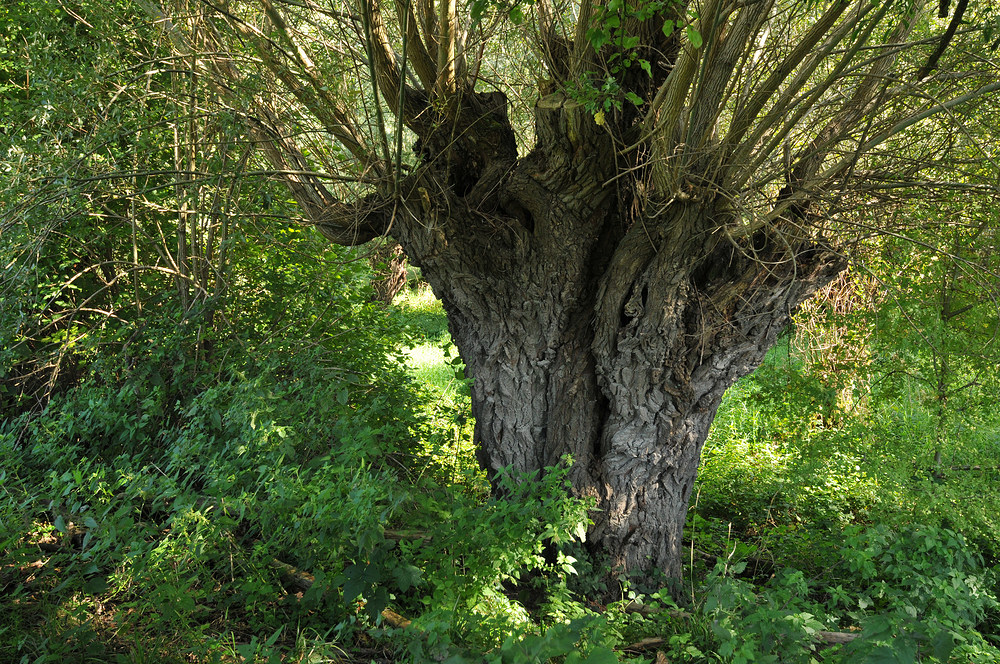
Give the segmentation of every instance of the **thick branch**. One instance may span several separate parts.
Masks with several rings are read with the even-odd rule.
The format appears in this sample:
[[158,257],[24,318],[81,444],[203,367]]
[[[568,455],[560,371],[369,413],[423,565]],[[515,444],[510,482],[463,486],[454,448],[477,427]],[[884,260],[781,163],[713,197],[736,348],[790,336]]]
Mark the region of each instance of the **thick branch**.
[[401,73],[395,59],[389,40],[380,6],[380,0],[359,0],[359,7],[368,27],[368,32],[365,36],[367,42],[369,56],[372,60],[371,65],[374,71],[378,88],[389,106],[393,108],[397,107]]
[[[294,54],[284,51],[258,29],[221,8],[214,7],[237,33],[251,44],[261,59],[262,64],[283,83],[288,90],[324,125],[324,129],[344,145],[361,164],[379,167],[376,158],[356,128],[345,106],[330,94],[307,51],[297,47],[282,17],[272,7],[268,15],[272,21],[277,20],[276,28]],[[226,61],[211,60],[214,69],[209,80],[237,82],[241,75]],[[309,85],[305,85],[275,54],[276,50],[280,52],[282,58],[296,60],[306,74]],[[234,97],[233,90],[218,88],[226,97]],[[151,5],[149,11],[153,11],[155,7]],[[270,7],[270,1],[265,6]]]
[[593,52],[590,42],[587,38],[587,32],[593,17],[593,0],[581,0],[574,41],[572,59],[570,66],[570,76],[574,78],[579,76],[584,72],[588,70]]
[[701,148],[715,132],[715,126],[723,108],[724,95],[731,84],[733,72],[751,37],[768,18],[774,4],[773,0],[766,0],[762,3],[754,3],[743,8],[729,27],[722,24],[713,27],[709,37],[713,46],[710,52],[703,60],[702,70],[703,78],[693,101],[687,143],[694,150]]
[[[741,187],[779,147],[802,120],[838,82],[843,80],[844,72],[867,43],[872,33],[891,8],[891,3],[872,2],[855,12],[834,31],[824,45],[813,54],[810,59],[789,84],[759,126],[734,154],[729,163],[740,165],[739,174],[731,175],[732,187]],[[806,93],[800,93],[816,69],[831,55],[835,48],[853,35],[855,39],[828,75],[819,83]],[[864,28],[859,28],[862,19],[877,5],[878,11]],[[758,145],[770,131],[772,137],[762,146]],[[827,126],[827,137],[837,135],[833,128]],[[784,116],[784,121],[778,130],[773,130]],[[756,152],[756,158],[749,157]]]
[[445,99],[456,91],[455,68],[456,43],[455,39],[456,25],[457,21],[455,0],[438,0],[438,49],[436,93]]
[[[399,108],[403,108],[403,116],[400,120],[419,133],[419,117],[427,107],[427,96],[422,91],[406,86],[401,77],[401,72],[390,43],[379,0],[360,0],[360,7],[368,27],[366,38],[368,42],[372,68],[379,91],[394,114]],[[400,90],[406,90],[401,101]],[[407,49],[410,50],[408,37]]]
[[[816,45],[830,30],[849,5],[851,0],[836,0],[824,14],[800,40],[796,46],[772,72],[749,100],[735,112],[733,122],[724,142],[733,146],[740,141],[766,104],[789,75],[800,66]],[[838,40],[831,40],[823,50],[828,52]],[[820,60],[814,57],[813,66]]]

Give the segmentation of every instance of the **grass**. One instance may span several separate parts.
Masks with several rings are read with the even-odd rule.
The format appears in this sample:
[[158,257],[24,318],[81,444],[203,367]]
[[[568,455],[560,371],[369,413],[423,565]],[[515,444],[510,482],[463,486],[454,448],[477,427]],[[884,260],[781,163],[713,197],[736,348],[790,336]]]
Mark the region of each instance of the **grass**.
[[440,301],[436,299],[429,287],[423,286],[416,289],[405,289],[396,299],[393,304],[394,311],[414,335],[415,344],[405,351],[409,372],[414,379],[436,392],[439,397],[445,399],[451,404],[459,403],[466,384],[460,376],[463,365],[455,362],[458,356],[448,331],[447,318]]
[[396,298],[393,303],[393,309],[397,317],[416,335],[430,343],[450,341],[447,319],[441,303],[428,286],[422,285],[414,289],[406,288]]
[[456,488],[461,484],[466,492],[485,496],[489,488],[486,479],[475,460],[474,427],[468,381],[464,377],[464,367],[451,340],[447,325],[447,318],[440,301],[436,299],[429,287],[423,285],[417,288],[404,290],[394,301],[392,310],[411,331],[413,345],[403,351],[407,359],[407,373],[420,385],[431,394],[430,406],[424,413],[430,426],[423,436],[423,448],[428,458],[437,460],[435,464],[441,466],[444,478]]

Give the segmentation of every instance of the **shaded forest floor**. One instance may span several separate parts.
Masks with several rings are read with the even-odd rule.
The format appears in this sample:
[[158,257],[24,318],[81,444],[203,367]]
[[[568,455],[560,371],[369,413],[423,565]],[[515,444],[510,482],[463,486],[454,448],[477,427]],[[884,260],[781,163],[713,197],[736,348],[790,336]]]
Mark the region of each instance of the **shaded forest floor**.
[[[127,375],[110,360],[77,388],[53,399],[43,413],[28,413],[0,421],[0,662],[618,662],[999,662],[998,633],[998,430],[995,417],[942,443],[932,417],[918,401],[831,386],[785,342],[763,367],[730,390],[708,443],[688,523],[683,601],[649,580],[619,577],[610,584],[605,562],[588,557],[580,543],[589,506],[566,497],[564,469],[529,484],[509,477],[510,500],[494,501],[474,460],[468,390],[438,303],[420,291],[407,294],[389,313],[393,328],[381,341],[323,350],[271,348],[225,366],[175,364],[182,338],[164,339]],[[386,315],[367,307],[356,316]]]

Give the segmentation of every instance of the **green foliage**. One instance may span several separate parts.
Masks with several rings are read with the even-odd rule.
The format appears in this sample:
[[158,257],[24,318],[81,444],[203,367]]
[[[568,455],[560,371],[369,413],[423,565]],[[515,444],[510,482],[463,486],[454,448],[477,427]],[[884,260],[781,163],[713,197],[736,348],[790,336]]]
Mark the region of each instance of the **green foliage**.
[[[405,497],[384,461],[407,448],[408,424],[393,395],[405,386],[405,377],[384,365],[391,346],[383,345],[377,382],[357,370],[331,366],[323,348],[276,360],[229,357],[234,361],[213,372],[176,360],[184,355],[184,336],[160,338],[140,365],[144,370],[124,373],[119,361],[108,358],[92,367],[92,376],[65,395],[53,399],[42,414],[13,421],[4,432],[5,472],[12,476],[3,507],[16,517],[4,523],[29,524],[62,539],[53,599],[81,591],[116,602],[119,617],[139,633],[167,628],[186,634],[193,653],[200,658],[223,646],[202,619],[236,610],[246,613],[246,630],[275,629],[320,602],[323,585],[301,599],[274,603],[285,594],[271,563],[280,556],[308,569],[342,569],[345,560],[368,555],[380,545],[384,525]],[[2,533],[5,542],[16,545],[22,560],[32,560],[22,531]],[[353,613],[342,608],[327,615],[353,621]],[[281,344],[257,348],[276,357]]]
[[[845,662],[994,661],[1000,653],[975,631],[997,606],[994,573],[984,568],[982,559],[953,531],[918,526],[897,533],[882,527],[870,529],[850,527],[836,548],[836,561],[825,573],[822,582],[790,567],[780,570],[765,583],[757,586],[746,579],[749,566],[738,554],[719,561],[705,578],[690,613],[680,613],[666,593],[651,596],[651,605],[673,609],[654,613],[651,620],[662,633],[671,634],[664,645],[671,662],[719,661],[739,663],[756,662]],[[843,630],[855,637],[845,645],[829,649],[820,638],[823,631]],[[706,653],[714,653],[717,659],[708,658]]]
[[805,524],[818,528],[841,528],[878,506],[884,499],[878,472],[867,466],[864,446],[854,439],[856,431],[836,426],[842,416],[835,389],[829,387],[786,355],[787,346],[779,346],[756,373],[730,390],[706,444],[703,466],[699,476],[698,514],[726,520],[740,534],[780,538]]
[[[961,218],[948,232],[881,243],[869,263],[894,296],[880,301],[874,324],[855,312],[826,320],[846,328],[839,349],[821,367],[788,342],[727,395],[706,450],[689,527],[684,609],[670,592],[616,576],[582,546],[592,504],[568,496],[565,466],[527,477],[500,474],[494,498],[475,462],[468,385],[439,304],[428,294],[410,294],[389,313],[370,304],[365,263],[296,225],[296,206],[270,182],[240,174],[259,166],[237,141],[237,117],[194,113],[174,91],[205,92],[172,66],[148,71],[146,95],[124,84],[159,56],[154,27],[119,21],[135,9],[129,2],[64,4],[16,1],[0,7],[0,267],[0,661],[199,662],[342,661],[363,656],[398,661],[609,663],[627,656],[624,646],[659,637],[654,647],[675,662],[834,662],[997,661],[997,562],[1000,558],[998,479],[995,279],[995,209],[967,209],[963,200],[913,210],[937,222]],[[659,21],[653,28],[698,50],[702,35],[669,2],[601,4],[587,35],[604,68],[568,85],[570,94],[596,116],[649,101],[627,88],[650,73],[649,57],[624,26]],[[197,123],[194,162],[177,163],[178,128]],[[849,645],[820,651],[821,629],[860,634]],[[474,16],[497,9],[520,21],[520,4],[473,2]],[[413,620],[403,628],[387,617],[389,608]],[[182,271],[178,238],[186,238],[188,266]],[[199,183],[182,180],[185,170],[207,174]]]
[[[566,89],[569,96],[585,106],[599,124],[603,124],[605,114],[613,109],[621,110],[624,100],[638,107],[649,101],[631,90],[623,88],[624,78],[636,67],[648,77],[653,75],[648,53],[640,49],[641,38],[627,30],[651,21],[656,22],[665,37],[670,37],[681,24],[676,13],[678,4],[672,0],[644,0],[638,3],[627,3],[622,0],[613,0],[606,4],[597,6],[585,36],[596,53],[604,53],[604,68],[599,72],[590,71],[567,83]],[[683,33],[693,49],[701,48],[702,38],[697,29],[688,23]]]
[[424,657],[468,656],[485,651],[514,634],[523,633],[532,623],[522,603],[508,596],[507,591],[538,573],[559,584],[573,571],[571,558],[559,554],[554,561],[547,560],[546,551],[583,539],[586,530],[588,503],[567,497],[566,468],[552,468],[541,478],[534,474],[519,478],[503,472],[498,479],[502,499],[491,498],[485,502],[476,497],[440,490],[423,496],[428,516],[410,515],[409,522],[420,527],[422,518],[434,518],[433,535],[414,544],[400,545],[424,571],[425,594],[419,599],[424,609],[414,624],[420,636],[408,649],[419,662]]

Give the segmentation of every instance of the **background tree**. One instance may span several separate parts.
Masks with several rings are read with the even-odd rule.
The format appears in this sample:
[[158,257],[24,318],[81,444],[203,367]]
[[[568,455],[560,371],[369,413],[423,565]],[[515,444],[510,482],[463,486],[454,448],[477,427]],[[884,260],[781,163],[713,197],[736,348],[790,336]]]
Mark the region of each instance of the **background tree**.
[[[909,393],[924,403],[927,412],[933,414],[933,439],[927,441],[923,467],[934,466],[939,473],[944,460],[949,468],[968,466],[963,447],[974,446],[975,432],[984,418],[991,415],[997,387],[997,305],[998,289],[997,264],[996,207],[961,201],[953,205],[919,206],[921,216],[933,225],[948,220],[935,238],[915,236],[922,244],[899,247],[899,241],[884,242],[881,263],[886,267],[889,296],[877,312],[878,333],[872,341],[878,355],[873,365],[879,389],[902,400]],[[942,243],[941,252],[926,240]]]
[[311,222],[334,243],[357,244],[385,234],[397,240],[443,302],[470,377],[481,463],[488,469],[541,470],[571,453],[574,490],[598,500],[591,536],[622,567],[679,574],[681,530],[703,443],[725,389],[760,363],[798,305],[839,273],[859,236],[897,230],[881,223],[902,192],[978,184],[995,188],[995,180],[950,168],[947,124],[962,122],[967,109],[992,105],[999,87],[986,18],[964,1],[942,20],[926,2],[776,0],[680,2],[629,0],[460,5],[454,0],[367,0],[329,5],[263,0],[257,3],[146,5],[190,74],[211,81],[212,95],[197,102],[237,116]]
[[397,243],[389,241],[376,242],[368,261],[373,271],[371,283],[374,292],[373,299],[386,305],[391,304],[394,298],[406,285],[407,277],[405,256],[401,246]]

